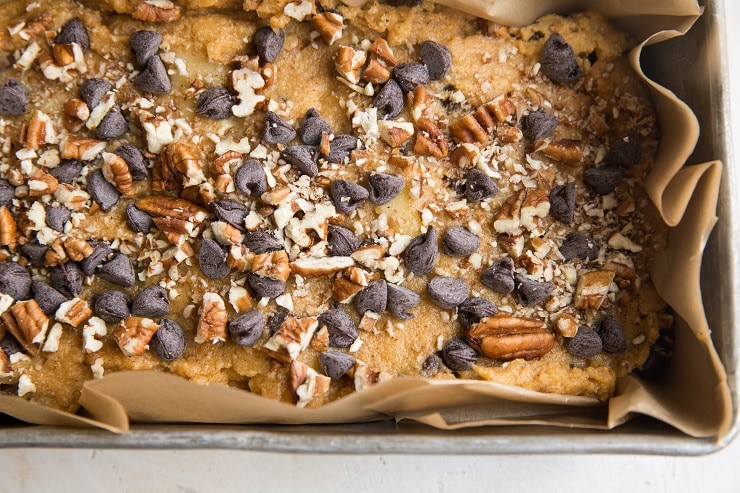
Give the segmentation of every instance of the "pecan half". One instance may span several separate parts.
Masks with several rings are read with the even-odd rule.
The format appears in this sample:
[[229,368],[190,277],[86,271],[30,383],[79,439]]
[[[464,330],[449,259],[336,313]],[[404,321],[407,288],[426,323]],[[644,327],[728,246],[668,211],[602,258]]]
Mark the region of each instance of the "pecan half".
[[104,163],[102,167],[103,174],[106,180],[113,185],[124,197],[133,197],[135,194],[132,177],[127,164],[121,157],[115,154],[104,152],[103,157]]
[[450,131],[454,139],[460,143],[479,143],[483,145],[487,144],[490,138],[491,133],[496,129],[498,123],[502,123],[508,121],[516,112],[516,107],[503,95],[496,98],[492,101],[477,108],[475,112],[469,114],[450,126]]
[[467,340],[470,345],[486,356],[492,359],[508,361],[519,358],[530,359],[542,356],[551,350],[554,344],[554,334],[548,330],[544,321],[518,317],[514,317],[500,313],[492,317],[486,318],[469,328],[467,334]]
[[25,349],[34,356],[38,355],[39,349],[48,328],[49,320],[35,300],[21,301],[16,303],[6,312],[0,317],[6,328]]
[[151,215],[156,225],[166,233],[186,234],[192,236],[197,234],[198,228],[203,222],[207,216],[206,210],[186,200],[172,197],[155,195],[142,198],[136,201],[136,206]]
[[140,355],[144,353],[154,333],[159,329],[159,325],[151,319],[142,317],[130,316],[119,323],[112,335],[122,352],[127,356],[131,356]]
[[556,141],[541,143],[534,142],[536,150],[541,152],[546,156],[555,161],[569,165],[578,165],[582,160],[584,152],[583,143],[581,140],[567,139],[556,140]]

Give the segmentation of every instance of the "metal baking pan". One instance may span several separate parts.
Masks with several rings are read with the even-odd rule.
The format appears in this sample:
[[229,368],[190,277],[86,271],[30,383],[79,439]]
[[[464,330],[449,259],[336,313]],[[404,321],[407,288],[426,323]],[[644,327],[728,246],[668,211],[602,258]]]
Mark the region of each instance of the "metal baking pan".
[[155,448],[216,448],[284,452],[373,454],[378,453],[463,454],[601,453],[629,453],[683,455],[700,455],[716,451],[727,445],[738,432],[738,355],[740,351],[740,336],[737,325],[740,287],[735,281],[738,261],[734,255],[734,246],[740,243],[737,221],[740,216],[740,172],[735,166],[730,137],[729,96],[723,0],[708,0],[704,14],[687,35],[646,49],[643,58],[643,67],[650,77],[670,88],[692,107],[700,120],[702,131],[698,145],[688,164],[694,164],[720,158],[725,164],[718,213],[720,219],[707,244],[702,271],[702,283],[712,295],[704,299],[714,343],[727,370],[734,411],[730,431],[717,439],[697,439],[689,437],[666,425],[646,417],[640,417],[612,431],[583,430],[537,426],[488,427],[453,431],[441,431],[418,424],[389,421],[363,424],[295,426],[275,425],[246,426],[221,425],[133,425],[130,433],[117,435],[104,431],[28,425],[8,418],[0,419],[0,447]]

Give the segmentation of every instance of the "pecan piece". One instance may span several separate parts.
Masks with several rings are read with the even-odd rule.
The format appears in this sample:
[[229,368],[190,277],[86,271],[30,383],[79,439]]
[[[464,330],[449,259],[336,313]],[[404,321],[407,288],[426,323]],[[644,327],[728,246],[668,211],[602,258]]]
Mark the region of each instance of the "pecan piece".
[[78,327],[83,322],[87,320],[92,315],[92,311],[85,300],[79,298],[75,298],[61,304],[55,313],[55,319],[60,322],[69,324],[74,327]]
[[115,154],[104,152],[103,157],[104,163],[102,169],[103,175],[108,182],[115,186],[118,191],[125,197],[133,197],[135,194],[132,177],[127,164],[123,158]]
[[178,190],[184,187],[196,186],[204,182],[205,180],[201,164],[193,152],[187,145],[180,143],[171,143],[166,146],[160,155],[152,170],[152,189],[158,191],[169,191]]
[[555,161],[569,165],[578,165],[582,160],[584,152],[583,143],[581,140],[569,139],[562,139],[550,142],[542,143],[534,142],[535,149],[542,152],[546,156]]
[[155,332],[159,329],[159,325],[151,319],[142,317],[130,316],[119,323],[112,335],[122,352],[127,356],[137,356],[143,354]]
[[497,123],[502,123],[508,121],[516,111],[516,107],[503,94],[492,101],[477,108],[475,112],[467,115],[449,127],[453,137],[460,143],[472,143],[476,142],[483,145],[487,144],[490,138],[490,134],[496,129]]
[[467,340],[470,345],[486,356],[492,359],[508,361],[519,358],[530,359],[540,357],[552,349],[555,339],[553,333],[548,330],[544,321],[519,317],[513,317],[506,314],[500,313],[492,317],[485,318],[476,324],[471,325],[467,333]]
[[106,146],[106,142],[88,138],[75,137],[69,136],[62,140],[60,145],[61,157],[63,159],[89,161],[95,158],[100,152],[104,150]]
[[145,0],[137,6],[132,15],[133,18],[147,22],[171,22],[180,18],[181,14],[181,9],[172,2],[168,0]]
[[136,206],[143,211],[151,215],[156,225],[166,233],[197,235],[198,228],[203,222],[207,216],[206,210],[188,201],[183,199],[164,196],[149,196],[140,199],[136,202]]
[[290,364],[290,384],[298,400],[296,406],[300,408],[305,407],[315,396],[323,394],[329,390],[331,382],[331,378],[321,374],[304,364],[294,359]]
[[262,277],[266,277],[285,282],[289,279],[291,269],[289,259],[287,253],[283,250],[279,250],[260,254],[255,256],[252,262],[252,272]]
[[20,301],[16,303],[6,312],[0,317],[6,328],[25,349],[34,356],[38,355],[39,349],[48,328],[49,320],[36,301],[32,299],[28,301]]
[[615,276],[615,272],[608,270],[587,272],[579,277],[574,300],[574,307],[581,309],[585,309],[598,310],[602,304],[609,290],[609,288]]
[[38,197],[49,194],[54,194],[59,186],[58,180],[50,174],[40,170],[38,170],[28,179],[29,195],[31,197]]
[[12,214],[6,205],[0,208],[0,245],[7,246],[12,246],[16,244],[18,235],[17,224]]
[[332,257],[316,258],[306,258],[298,259],[290,264],[291,271],[295,274],[308,278],[331,274],[355,266],[355,261],[351,257],[333,256]]
[[89,244],[86,240],[79,238],[67,237],[63,243],[64,250],[68,258],[74,261],[81,261],[90,256],[94,251],[94,247]]
[[416,141],[414,147],[414,151],[420,154],[433,156],[439,158],[446,157],[449,149],[446,139],[436,124],[432,121],[426,118],[419,118],[416,123],[418,131]]
[[367,54],[361,50],[357,50],[348,46],[339,46],[334,59],[337,72],[348,81],[356,85],[360,79],[360,71],[366,62]]
[[300,318],[289,316],[285,318],[279,329],[275,333],[263,346],[261,350],[273,358],[288,364],[297,357],[308,345],[318,327],[318,320],[314,317],[306,317]]
[[324,41],[330,45],[341,38],[344,25],[343,24],[343,17],[338,14],[330,12],[324,12],[311,17],[311,23],[314,29],[318,31]]
[[227,324],[228,320],[226,308],[224,301],[217,293],[208,292],[204,294],[200,311],[196,337],[193,339],[196,343],[225,341],[227,337]]

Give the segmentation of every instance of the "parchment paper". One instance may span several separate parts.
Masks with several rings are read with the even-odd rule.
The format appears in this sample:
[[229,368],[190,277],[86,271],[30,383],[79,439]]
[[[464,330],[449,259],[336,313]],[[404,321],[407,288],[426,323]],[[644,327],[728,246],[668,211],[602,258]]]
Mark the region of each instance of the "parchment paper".
[[[683,167],[698,139],[699,125],[692,111],[668,90],[648,80],[659,118],[662,135],[654,168],[644,184],[666,223],[672,227],[668,249],[652,267],[652,279],[659,292],[676,312],[675,353],[662,379],[648,382],[632,376],[619,380],[616,394],[605,406],[594,399],[539,393],[485,381],[437,381],[402,379],[386,381],[317,409],[300,409],[233,388],[218,385],[202,386],[173,375],[156,372],[119,372],[85,384],[80,402],[89,418],[41,407],[16,397],[0,396],[0,412],[37,424],[94,426],[113,431],[127,431],[130,421],[147,422],[238,423],[342,423],[390,419],[408,419],[445,429],[492,425],[532,424],[605,429],[616,427],[637,413],[653,416],[694,437],[723,436],[729,426],[732,414],[730,392],[724,369],[713,346],[702,304],[699,277],[703,249],[714,223],[721,172],[720,162]],[[614,0],[597,2],[581,0],[504,1],[438,0],[443,4],[508,25],[527,25],[543,14],[597,8],[642,42],[629,54],[633,68],[645,79],[638,62],[643,46],[684,34],[702,12],[695,0]],[[346,4],[357,5],[365,1],[345,0]]]

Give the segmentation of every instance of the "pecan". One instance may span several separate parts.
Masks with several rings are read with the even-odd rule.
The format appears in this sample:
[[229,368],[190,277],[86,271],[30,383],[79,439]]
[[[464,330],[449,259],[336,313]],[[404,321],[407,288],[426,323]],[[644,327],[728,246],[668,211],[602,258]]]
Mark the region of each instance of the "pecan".
[[517,193],[510,195],[502,205],[494,220],[494,229],[498,232],[516,236],[521,232],[520,227],[520,211],[526,195],[526,191],[522,190]]
[[180,18],[181,13],[181,9],[172,2],[168,0],[145,0],[137,6],[132,15],[133,18],[147,22],[171,22]]
[[29,195],[31,197],[38,197],[49,194],[53,194],[57,190],[59,183],[57,179],[50,174],[40,170],[38,170],[28,179]]
[[90,110],[86,103],[80,99],[76,98],[72,98],[67,101],[64,105],[64,113],[69,116],[77,120],[84,122],[89,118],[90,114]]
[[342,37],[343,23],[343,17],[338,14],[330,12],[324,12],[311,17],[311,23],[313,28],[318,31],[324,41],[330,45]]
[[66,256],[73,261],[80,261],[88,257],[93,253],[94,249],[86,240],[79,238],[66,237],[63,243]]
[[382,245],[374,244],[361,247],[351,254],[351,258],[355,260],[357,263],[370,269],[376,269],[384,257],[386,252]]
[[231,175],[227,174],[221,174],[216,177],[215,182],[215,189],[224,194],[228,193],[232,193],[236,191],[233,179]]
[[[360,79],[360,71],[366,62],[367,56],[366,52],[360,50],[356,50],[348,46],[339,46],[334,58],[336,70],[340,75],[353,84],[357,84]],[[390,78],[390,73],[387,74]]]
[[55,199],[68,208],[76,211],[80,211],[84,209],[86,203],[89,198],[88,194],[74,185],[68,184],[60,183],[55,194]]
[[584,151],[582,140],[566,139],[562,139],[538,145],[538,141],[534,143],[536,150],[540,151],[546,156],[555,161],[569,165],[577,165],[582,161]]
[[37,17],[31,22],[26,25],[20,33],[21,38],[28,41],[34,40],[37,36],[45,32],[51,25],[54,18],[52,12],[46,11]]
[[205,219],[207,215],[206,210],[186,200],[178,198],[163,196],[150,196],[138,199],[135,206],[151,215],[156,225],[166,233],[171,233],[192,235],[196,235],[199,227]]
[[496,137],[501,144],[509,144],[517,142],[521,140],[523,136],[522,132],[519,128],[506,124],[501,125],[497,125],[495,132]]
[[297,399],[297,407],[302,408],[306,406],[315,396],[323,394],[329,390],[331,383],[331,378],[317,372],[303,363],[293,359],[290,364],[289,374],[291,387],[296,395]]
[[427,106],[428,96],[428,92],[425,85],[418,85],[414,90],[408,93],[407,97],[411,110],[411,114],[414,121],[418,121],[422,116],[423,113]]
[[207,207],[216,198],[213,187],[210,183],[206,182],[196,186],[191,186],[184,188],[180,194],[180,198],[187,200],[203,207]]
[[95,158],[106,146],[106,142],[93,139],[69,136],[62,140],[60,147],[62,159],[89,161]]
[[55,314],[55,319],[60,322],[69,324],[74,327],[78,327],[83,322],[92,316],[92,311],[85,300],[79,298],[75,298],[61,304]]
[[480,155],[480,149],[475,145],[468,143],[463,143],[453,151],[450,157],[452,163],[463,169],[466,169],[472,167]]
[[633,266],[616,260],[610,260],[605,263],[603,268],[607,271],[613,271],[615,274],[615,282],[623,289],[630,285],[636,276],[636,272]]
[[378,120],[378,127],[380,136],[386,143],[393,147],[401,147],[414,133],[414,127],[412,123],[392,120]]
[[226,261],[227,265],[230,269],[235,269],[241,272],[245,272],[251,269],[251,263],[254,257],[253,253],[249,251],[245,245],[241,244],[242,245],[235,245],[230,248]]
[[254,301],[252,297],[244,287],[232,284],[232,285],[229,291],[229,302],[237,313],[243,313],[252,308]]
[[244,235],[235,227],[223,221],[216,221],[210,224],[215,239],[220,243],[224,245],[240,245],[244,239]]
[[518,317],[513,317],[506,314],[500,313],[494,316],[486,318],[470,327],[467,332],[467,340],[470,345],[486,356],[492,359],[508,361],[519,358],[532,359],[543,355],[550,351],[554,344],[554,334],[548,330],[544,321]]
[[112,335],[122,352],[127,356],[137,356],[144,353],[154,333],[159,329],[159,325],[151,319],[134,316],[129,316],[118,324]]
[[69,44],[55,44],[52,50],[52,54],[55,61],[58,65],[62,67],[73,64],[75,61],[75,56],[74,52],[73,45]]
[[260,254],[255,256],[252,262],[252,272],[262,277],[265,277],[286,282],[290,275],[291,268],[287,252],[282,250]]
[[40,346],[48,328],[49,320],[35,300],[21,301],[16,303],[6,312],[0,316],[6,328],[25,349],[34,356],[38,354]]
[[352,301],[357,293],[358,293],[365,287],[363,286],[343,277],[338,277],[333,281],[332,292],[333,298],[340,303],[346,304]]
[[158,191],[169,191],[178,190],[184,187],[199,185],[205,181],[201,164],[192,151],[187,145],[180,143],[171,143],[166,146],[156,162],[152,170],[152,189]]
[[133,197],[135,194],[132,177],[130,173],[129,168],[125,160],[116,154],[104,152],[103,157],[104,162],[102,168],[103,175],[107,181],[113,185],[124,197]]
[[[391,77],[391,72],[389,68],[385,66],[382,62],[372,57],[362,74],[362,80],[372,84],[382,84],[388,81]],[[352,81],[349,82],[358,83]]]
[[420,118],[416,121],[418,131],[415,145],[414,146],[414,151],[420,154],[433,156],[439,158],[447,156],[448,150],[448,143],[441,131],[434,122],[426,118]]
[[318,320],[314,317],[307,317],[299,318],[288,315],[281,326],[269,340],[262,346],[261,350],[273,358],[288,364],[297,357],[308,345],[314,333],[318,327]]
[[290,264],[291,271],[295,274],[308,278],[331,274],[354,266],[354,260],[350,257],[332,256],[334,257],[314,258],[306,258],[298,259]]
[[27,149],[38,149],[41,145],[54,142],[55,136],[53,125],[48,115],[38,110],[35,110],[29,122],[22,130],[21,140]]
[[544,217],[548,214],[550,209],[549,194],[549,189],[537,188],[535,189],[529,189],[526,193],[525,197],[521,205],[520,214],[520,222],[527,230],[532,231],[537,227],[536,218],[540,218]]
[[609,290],[609,288],[615,276],[615,272],[607,270],[587,272],[579,277],[574,300],[574,307],[581,309],[585,309],[598,310],[602,304]]
[[227,337],[227,325],[228,319],[225,304],[222,298],[216,293],[209,292],[204,294],[200,311],[196,337],[193,339],[196,343],[225,341]]
[[68,260],[67,255],[66,249],[64,247],[64,241],[60,238],[56,238],[49,246],[51,247],[46,251],[45,256],[45,265],[48,267],[52,267],[64,263]]
[[507,122],[516,111],[516,107],[503,95],[497,97],[492,101],[477,108],[475,112],[467,115],[454,124],[450,126],[450,131],[455,140],[461,143],[479,143],[483,145],[487,144],[490,138],[490,135],[496,128],[497,123]]
[[329,335],[328,328],[324,325],[315,333],[310,343],[310,347],[314,350],[320,352],[325,351],[329,349]]
[[233,174],[241,163],[244,155],[236,151],[230,150],[215,159],[211,165],[211,172],[217,175],[228,174]]
[[571,314],[563,313],[558,318],[555,324],[556,327],[561,336],[566,337],[574,337],[578,330],[579,325],[575,317]]
[[382,381],[390,379],[391,377],[387,372],[377,372],[371,369],[370,367],[358,360],[355,365],[353,375],[355,390],[359,391]]
[[368,310],[363,314],[359,323],[358,327],[361,331],[368,332],[372,332],[377,324],[380,317],[380,314]]
[[18,235],[17,224],[12,214],[6,205],[0,208],[0,245],[5,246],[12,246],[16,244]]
[[391,68],[395,67],[397,63],[389,43],[383,38],[376,38],[368,49],[371,55],[371,59],[381,60],[386,66]]

